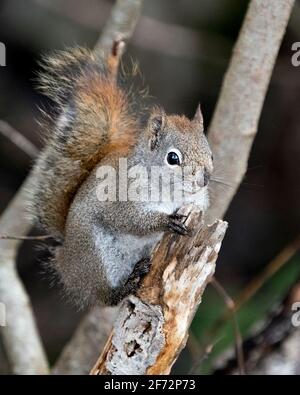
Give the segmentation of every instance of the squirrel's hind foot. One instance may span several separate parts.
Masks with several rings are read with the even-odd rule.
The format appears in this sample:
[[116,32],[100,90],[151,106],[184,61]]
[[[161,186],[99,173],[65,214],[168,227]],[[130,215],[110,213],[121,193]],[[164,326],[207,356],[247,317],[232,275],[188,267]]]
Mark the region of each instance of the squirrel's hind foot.
[[150,257],[146,257],[148,258],[144,258],[137,262],[130,276],[124,285],[117,290],[119,291],[113,290],[112,295],[111,304],[116,305],[129,295],[133,295],[137,292],[144,277],[149,273],[151,266],[151,261]]

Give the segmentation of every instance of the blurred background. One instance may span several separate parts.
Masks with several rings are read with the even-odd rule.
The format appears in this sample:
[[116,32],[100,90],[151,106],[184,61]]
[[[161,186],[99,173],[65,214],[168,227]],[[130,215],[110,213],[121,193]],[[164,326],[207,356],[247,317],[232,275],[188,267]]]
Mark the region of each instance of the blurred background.
[[[300,1],[297,1],[275,68],[251,155],[247,174],[226,215],[229,227],[217,265],[216,277],[232,297],[237,297],[249,282],[259,276],[273,258],[298,235],[300,218],[300,179],[299,175],[300,147],[300,67],[291,66],[292,44],[300,39]],[[129,46],[124,61],[138,60],[150,92],[168,112],[193,115],[198,102],[201,102],[206,124],[210,121],[224,74],[248,4],[247,0],[153,0],[145,2],[142,16]],[[109,14],[113,2],[108,0],[0,0],[0,41],[6,45],[6,67],[0,67],[0,120],[6,121],[40,149],[40,128],[36,121],[39,116],[38,106],[48,106],[47,100],[35,90],[36,73],[39,69],[38,62],[42,54],[67,46],[82,45],[93,47]],[[51,362],[55,360],[75,329],[84,312],[78,312],[63,299],[58,285],[51,285],[42,265],[48,258],[47,252],[35,242],[25,241],[19,251],[18,262],[19,273],[31,298],[39,329]],[[222,318],[226,307],[214,289],[208,286],[204,299],[193,323],[189,343],[174,369],[174,373],[208,373],[219,357],[233,342],[233,332],[230,320]],[[270,314],[300,276],[300,257],[297,253],[284,267],[271,277],[249,301],[244,304],[237,315],[243,336],[248,337],[256,326]],[[8,140],[0,131],[0,211],[4,209],[26,176],[32,165],[32,159]],[[10,373],[3,349],[0,345],[0,373]],[[205,351],[210,344],[214,348],[208,356]]]

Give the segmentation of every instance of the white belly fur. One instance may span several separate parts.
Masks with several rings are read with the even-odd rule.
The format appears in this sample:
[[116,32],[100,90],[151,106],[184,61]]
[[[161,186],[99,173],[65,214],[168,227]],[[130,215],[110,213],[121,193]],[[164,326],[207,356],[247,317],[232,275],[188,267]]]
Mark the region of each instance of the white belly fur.
[[119,234],[115,235],[105,232],[105,237],[103,237],[103,233],[100,229],[95,240],[95,249],[96,247],[104,265],[106,277],[110,286],[114,288],[122,285],[132,272],[135,265],[142,259],[150,256],[152,250],[161,237],[163,233],[157,233],[145,236],[138,236],[127,234]]

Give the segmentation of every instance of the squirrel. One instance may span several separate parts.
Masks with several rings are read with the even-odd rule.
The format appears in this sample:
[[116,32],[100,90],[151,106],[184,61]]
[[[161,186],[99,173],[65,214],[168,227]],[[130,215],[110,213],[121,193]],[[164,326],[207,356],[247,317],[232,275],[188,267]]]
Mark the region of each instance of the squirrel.
[[[58,241],[53,254],[53,264],[67,294],[80,307],[96,304],[115,305],[128,295],[136,292],[143,277],[150,269],[149,255],[165,230],[188,236],[183,216],[176,212],[184,203],[193,203],[205,210],[209,204],[208,184],[213,168],[212,154],[203,130],[203,121],[200,105],[193,119],[177,115],[167,115],[161,107],[154,107],[145,113],[137,111],[135,104],[136,99],[118,80],[122,43],[116,41],[108,58],[100,60],[89,49],[77,48],[58,52],[44,60],[40,81],[41,90],[55,103],[57,109],[52,119],[51,126],[46,128],[45,145],[33,168],[30,203],[32,212],[38,224]],[[185,192],[185,197],[180,201],[134,201],[124,200],[100,201],[97,195],[98,178],[97,171],[104,166],[111,166],[119,175],[119,158],[126,158],[129,167],[142,166],[149,171],[154,166],[158,167],[167,175],[176,170],[171,186]],[[186,177],[194,176],[197,169],[196,190],[185,188],[185,182],[180,184],[176,172],[186,168],[190,169]]]

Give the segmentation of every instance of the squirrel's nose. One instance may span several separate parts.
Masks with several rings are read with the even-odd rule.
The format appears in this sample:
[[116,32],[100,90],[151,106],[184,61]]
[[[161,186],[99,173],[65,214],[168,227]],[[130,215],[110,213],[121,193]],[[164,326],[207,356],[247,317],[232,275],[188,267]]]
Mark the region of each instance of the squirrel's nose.
[[204,169],[199,176],[197,180],[197,183],[199,187],[204,187],[208,185],[211,175],[207,168],[204,168]]

